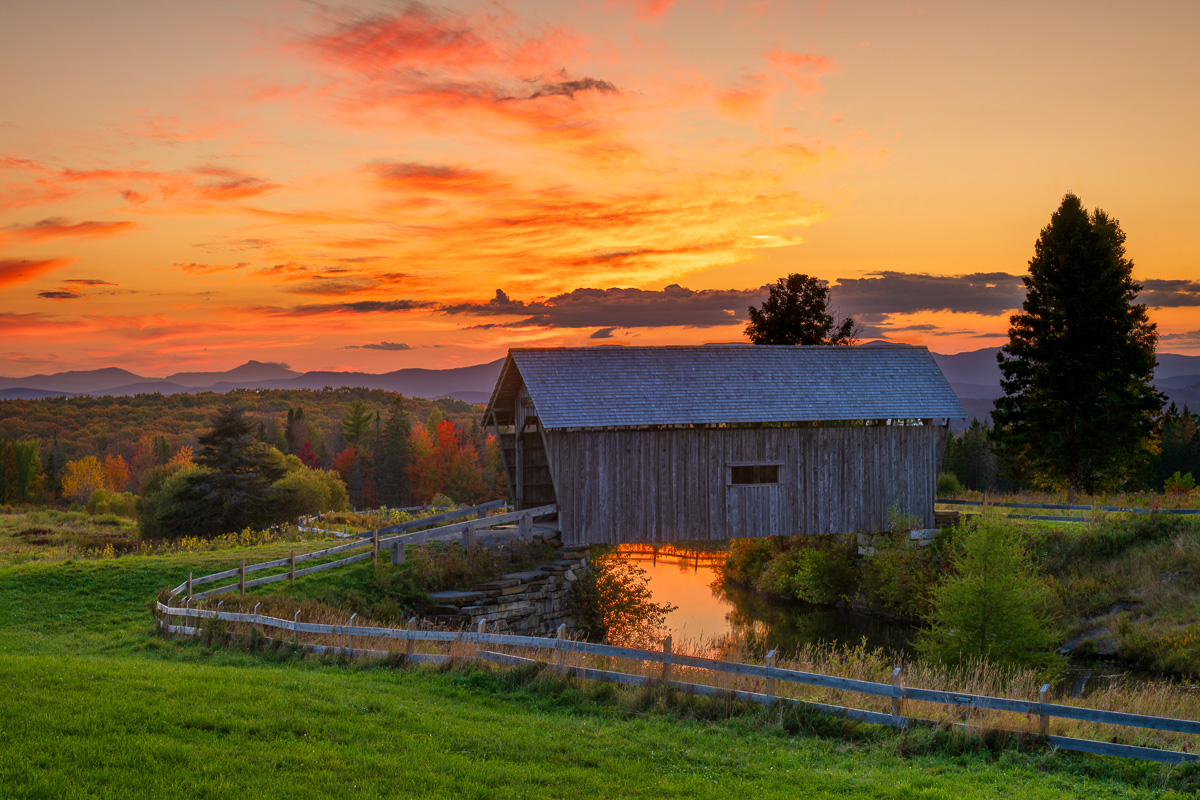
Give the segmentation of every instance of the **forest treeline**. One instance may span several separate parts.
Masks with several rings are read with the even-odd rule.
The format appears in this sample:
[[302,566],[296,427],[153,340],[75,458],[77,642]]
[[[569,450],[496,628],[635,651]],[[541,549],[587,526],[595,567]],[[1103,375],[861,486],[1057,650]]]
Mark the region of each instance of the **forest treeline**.
[[[1192,488],[1200,474],[1200,415],[1185,407],[1181,410],[1172,404],[1159,415],[1157,436],[1144,456],[1140,466],[1120,489],[1127,491],[1186,491]],[[965,431],[948,439],[943,461],[943,475],[938,494],[953,493],[961,489],[976,491],[1013,491],[1029,488],[1030,484],[1020,482],[1010,477],[1013,471],[996,445],[992,428],[975,418]]]
[[87,504],[99,488],[110,495],[141,495],[149,482],[162,482],[164,473],[190,463],[201,439],[222,407],[239,407],[253,426],[255,440],[309,470],[334,472],[345,485],[349,501],[356,506],[402,506],[428,502],[439,494],[461,503],[504,496],[506,489],[498,444],[478,425],[482,407],[448,398],[432,401],[381,390],[329,389],[325,390],[237,390],[233,392],[122,397],[85,397],[0,401],[0,504]]

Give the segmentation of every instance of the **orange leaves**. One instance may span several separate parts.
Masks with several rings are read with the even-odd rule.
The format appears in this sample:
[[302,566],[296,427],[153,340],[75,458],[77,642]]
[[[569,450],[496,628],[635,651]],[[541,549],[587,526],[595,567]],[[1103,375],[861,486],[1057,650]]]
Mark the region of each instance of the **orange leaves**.
[[410,454],[410,477],[417,499],[426,503],[435,495],[441,493],[449,496],[457,502],[469,502],[477,499],[485,493],[485,487],[475,448],[471,442],[460,442],[457,428],[452,422],[445,420],[437,424],[436,443],[423,426],[413,430]]
[[128,464],[120,454],[111,454],[105,457],[103,464],[103,480],[106,489],[111,492],[123,492],[129,479],[130,472]]
[[95,456],[88,456],[84,458],[69,462],[65,466],[62,478],[62,484],[63,496],[78,504],[85,504],[95,491],[105,488],[105,469],[101,461]]

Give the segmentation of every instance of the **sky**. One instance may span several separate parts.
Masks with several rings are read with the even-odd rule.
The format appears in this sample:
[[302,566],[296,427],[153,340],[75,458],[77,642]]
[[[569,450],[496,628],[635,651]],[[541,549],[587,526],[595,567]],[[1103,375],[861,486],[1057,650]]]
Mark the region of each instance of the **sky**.
[[0,33],[0,370],[7,376],[117,366],[148,376],[233,367],[250,359],[285,363],[297,370],[365,370],[463,366],[493,360],[513,346],[698,343],[743,340],[746,311],[776,279],[796,271],[828,281],[835,312],[857,319],[864,335],[958,353],[1002,344],[1039,231],[1068,191],[1119,220],[1163,351],[1200,354],[1200,238],[1194,234],[1200,172],[1200,51],[1191,40],[1200,23],[1196,2],[977,2],[625,0],[330,4],[289,0],[43,0],[6,6]]

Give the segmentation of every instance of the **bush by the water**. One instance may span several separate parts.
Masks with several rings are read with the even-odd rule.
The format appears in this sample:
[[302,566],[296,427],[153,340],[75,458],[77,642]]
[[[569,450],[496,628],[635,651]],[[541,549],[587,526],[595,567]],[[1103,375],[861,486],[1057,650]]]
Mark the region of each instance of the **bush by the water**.
[[853,593],[856,573],[856,545],[851,537],[823,536],[813,538],[809,541],[794,541],[769,561],[754,582],[754,586],[759,590],[794,598],[814,604],[833,604]]
[[677,608],[669,603],[656,603],[648,586],[648,576],[642,567],[616,553],[594,556],[571,586],[564,600],[567,612],[575,621],[575,629],[590,641],[606,641],[632,647],[655,647],[661,638],[666,616]]
[[918,639],[918,649],[924,657],[950,664],[959,664],[983,657],[994,663],[1044,667],[1053,661],[1052,646],[1057,640],[1051,611],[1053,594],[1047,582],[1036,574],[1021,533],[1014,525],[991,517],[983,517],[965,532],[954,555],[951,571],[938,582],[932,592],[930,626]]

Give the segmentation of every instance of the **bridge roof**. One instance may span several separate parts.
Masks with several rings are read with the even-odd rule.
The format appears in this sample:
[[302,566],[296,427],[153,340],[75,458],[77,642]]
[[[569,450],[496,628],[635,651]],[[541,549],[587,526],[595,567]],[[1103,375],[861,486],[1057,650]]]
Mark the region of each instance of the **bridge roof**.
[[966,413],[927,348],[905,346],[809,347],[730,344],[704,346],[540,348],[510,349],[485,414],[502,425],[513,424],[513,403],[523,382],[544,428],[548,429],[699,424],[828,421],[869,419],[962,418]]

